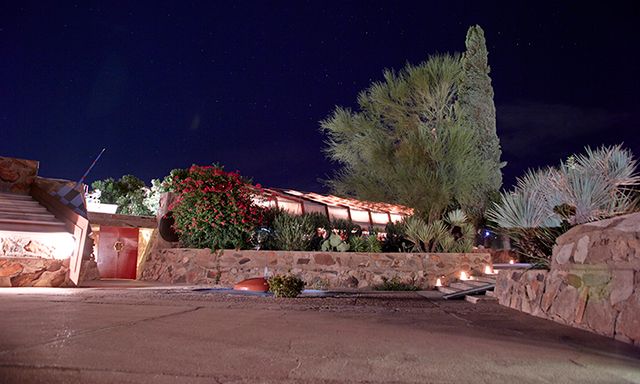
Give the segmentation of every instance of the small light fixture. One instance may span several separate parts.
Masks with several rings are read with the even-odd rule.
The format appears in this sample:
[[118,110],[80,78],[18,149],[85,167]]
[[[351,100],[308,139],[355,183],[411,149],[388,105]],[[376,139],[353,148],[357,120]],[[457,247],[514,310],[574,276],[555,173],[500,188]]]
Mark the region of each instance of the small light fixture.
[[486,265],[484,269],[484,274],[490,275],[495,273],[494,272],[491,266],[490,265]]
[[435,285],[437,287],[442,287],[442,283],[441,278],[437,278]]
[[469,276],[468,275],[465,271],[461,271],[460,274],[460,280],[465,281],[465,280],[469,280]]
[[509,264],[513,264],[511,265],[515,264],[515,261],[512,259],[510,259],[509,262]]

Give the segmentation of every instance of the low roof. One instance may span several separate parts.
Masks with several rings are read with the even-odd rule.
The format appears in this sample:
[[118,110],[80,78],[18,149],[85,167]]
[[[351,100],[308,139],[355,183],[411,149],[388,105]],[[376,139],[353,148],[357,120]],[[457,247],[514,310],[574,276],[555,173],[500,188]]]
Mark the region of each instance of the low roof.
[[405,206],[379,202],[374,202],[358,200],[350,198],[345,198],[332,195],[323,195],[311,192],[304,192],[291,189],[271,188],[264,188],[266,194],[278,195],[296,200],[301,199],[325,205],[339,207],[346,207],[352,209],[403,215],[408,216],[413,215],[413,209]]
[[157,221],[155,216],[134,216],[130,215],[114,214],[95,212],[88,212],[88,218],[91,225],[101,225],[119,227],[142,228],[157,228]]

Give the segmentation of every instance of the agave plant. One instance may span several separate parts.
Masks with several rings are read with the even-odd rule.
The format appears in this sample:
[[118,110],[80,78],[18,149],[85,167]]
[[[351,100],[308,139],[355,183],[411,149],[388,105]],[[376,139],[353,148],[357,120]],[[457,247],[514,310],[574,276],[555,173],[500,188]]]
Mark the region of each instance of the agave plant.
[[530,260],[540,264],[547,264],[556,238],[571,226],[622,214],[635,210],[637,206],[629,193],[630,188],[640,183],[640,178],[636,172],[636,163],[631,152],[619,146],[604,147],[593,150],[587,147],[584,154],[573,155],[559,166],[536,171],[527,171],[523,177],[519,178],[513,191],[502,193],[500,202],[493,205],[486,214],[487,218],[512,238],[517,251]]
[[412,216],[406,219],[404,223],[405,233],[407,239],[414,244],[414,251],[423,252],[469,252],[473,246],[474,232],[474,228],[472,224],[468,222],[468,217],[462,210],[454,210],[445,215],[443,220],[436,220],[431,223],[427,223],[421,218],[417,216]]

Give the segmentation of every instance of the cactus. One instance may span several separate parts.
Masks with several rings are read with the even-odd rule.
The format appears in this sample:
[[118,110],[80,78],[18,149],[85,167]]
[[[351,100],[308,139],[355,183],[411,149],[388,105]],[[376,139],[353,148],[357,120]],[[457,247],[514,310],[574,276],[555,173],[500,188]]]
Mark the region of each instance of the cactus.
[[345,252],[349,250],[349,244],[342,240],[342,238],[337,234],[333,233],[322,243],[321,250],[327,252],[332,251]]

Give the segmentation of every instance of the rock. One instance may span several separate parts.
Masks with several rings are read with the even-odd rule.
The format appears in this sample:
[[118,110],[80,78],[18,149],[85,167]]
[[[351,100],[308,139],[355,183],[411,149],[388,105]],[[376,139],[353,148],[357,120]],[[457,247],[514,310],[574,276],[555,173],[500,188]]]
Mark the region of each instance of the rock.
[[584,287],[580,292],[576,306],[574,317],[576,323],[579,324],[581,323],[583,318],[586,306],[587,301],[589,296],[589,287]]
[[16,262],[9,262],[4,265],[0,266],[0,277],[12,277],[17,275],[21,273],[23,269],[22,265]]
[[579,290],[570,285],[566,285],[558,294],[554,302],[551,307],[550,311],[566,323],[573,323],[579,294]]
[[573,243],[569,243],[564,245],[560,247],[557,253],[555,251],[555,259],[558,264],[564,264],[568,262],[571,256],[572,250],[574,245]]
[[6,276],[2,276],[1,278],[0,276],[0,287],[11,287],[12,285],[10,277]]
[[583,281],[581,277],[575,274],[568,274],[567,277],[567,283],[573,287],[575,288],[579,288],[583,285]]
[[215,268],[217,263],[216,262],[216,255],[210,252],[206,251],[200,251],[198,250],[190,255],[193,262],[198,265],[204,268]]
[[543,294],[541,302],[541,307],[544,312],[548,311],[553,303],[560,289],[563,284],[562,280],[558,278],[552,278],[546,282],[545,291]]
[[43,272],[41,276],[34,282],[33,287],[58,287],[64,283],[66,275],[66,269],[60,269],[52,273],[48,271]]
[[630,270],[614,270],[612,273],[612,278],[610,284],[610,302],[612,306],[614,306],[630,297],[633,292],[634,288],[634,271]]
[[613,337],[615,320],[616,316],[616,311],[610,306],[608,301],[604,300],[595,300],[591,296],[587,303],[585,311],[583,324],[595,332],[601,334],[611,337]]
[[48,271],[53,272],[58,270],[63,267],[62,261],[56,260],[52,262],[46,267],[47,272]]
[[44,272],[44,270],[39,270],[41,271],[30,273],[23,273],[11,278],[11,285],[15,287],[28,287],[33,286],[34,282],[37,281]]
[[314,255],[314,260],[316,264],[320,265],[324,265],[326,266],[335,264],[335,262],[333,258],[330,254],[324,253],[319,253]]
[[359,284],[359,280],[356,277],[352,276],[348,276],[345,280],[341,281],[341,284],[339,284],[343,287],[350,288],[358,288]]
[[12,183],[18,180],[20,176],[18,172],[13,169],[8,168],[4,167],[0,167],[0,180],[7,182]]
[[81,273],[79,279],[80,283],[84,282],[100,280],[99,272],[98,270],[96,261],[92,259],[93,260],[83,260],[82,265]]
[[608,271],[592,271],[594,272],[583,273],[582,279],[585,285],[590,287],[606,285],[611,279],[611,276]]
[[628,299],[622,307],[616,323],[616,334],[623,335],[637,343],[640,339],[640,291],[636,290],[635,294]]
[[587,257],[588,252],[589,240],[589,235],[585,235],[579,239],[577,243],[573,258],[575,262],[580,263],[584,263]]

